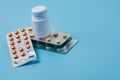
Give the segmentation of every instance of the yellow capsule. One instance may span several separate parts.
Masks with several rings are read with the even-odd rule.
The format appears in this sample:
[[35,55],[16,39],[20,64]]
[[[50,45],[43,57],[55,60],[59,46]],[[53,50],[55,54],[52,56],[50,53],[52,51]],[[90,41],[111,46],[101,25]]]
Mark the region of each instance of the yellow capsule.
[[28,27],[28,30],[31,31],[33,30],[33,27]]
[[35,34],[30,34],[30,37],[33,38],[35,37]]
[[53,35],[54,37],[58,37],[58,32],[54,32]]
[[38,40],[43,40],[43,37],[39,37]]
[[51,37],[47,37],[46,40],[46,42],[50,42],[51,41]]
[[58,39],[56,40],[55,41],[56,44],[60,44],[61,42],[62,41]]
[[64,33],[63,35],[62,33],[62,38],[67,38],[68,35]]

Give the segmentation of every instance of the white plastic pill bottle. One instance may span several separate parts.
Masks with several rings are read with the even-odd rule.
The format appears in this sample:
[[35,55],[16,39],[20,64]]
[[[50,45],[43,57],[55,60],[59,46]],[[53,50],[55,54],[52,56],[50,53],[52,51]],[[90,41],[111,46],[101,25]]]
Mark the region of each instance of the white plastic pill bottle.
[[37,7],[33,7],[32,10],[32,25],[35,32],[35,35],[39,37],[45,37],[50,35],[51,34],[50,23],[49,25],[49,20],[47,12],[48,12],[46,7],[44,6],[35,6]]

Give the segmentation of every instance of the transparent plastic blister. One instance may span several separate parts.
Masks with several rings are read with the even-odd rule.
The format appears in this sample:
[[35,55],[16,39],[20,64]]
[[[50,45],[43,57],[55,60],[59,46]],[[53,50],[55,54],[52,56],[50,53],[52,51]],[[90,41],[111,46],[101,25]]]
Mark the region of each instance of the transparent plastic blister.
[[25,64],[36,59],[36,54],[33,48],[33,46],[30,38],[29,35],[28,29],[24,28],[22,28],[15,31],[16,32],[11,32],[8,34],[7,35],[7,40],[9,49],[12,62],[13,66],[13,67],[17,67]]
[[33,45],[37,48],[38,48],[50,51],[61,53],[66,53],[79,41],[75,39],[74,39],[67,33],[58,32],[54,31],[48,36],[44,37],[39,36],[35,34],[35,30],[31,27],[28,27],[28,28],[30,35],[30,36],[32,40]]

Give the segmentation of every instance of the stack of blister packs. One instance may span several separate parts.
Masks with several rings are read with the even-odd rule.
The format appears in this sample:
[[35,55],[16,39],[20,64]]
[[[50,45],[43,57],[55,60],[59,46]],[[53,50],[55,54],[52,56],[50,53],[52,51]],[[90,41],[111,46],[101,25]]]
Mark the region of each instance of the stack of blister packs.
[[33,47],[50,51],[61,53],[66,53],[79,41],[77,40],[72,38],[69,34],[55,31],[52,31],[49,24],[49,18],[48,20],[47,10],[45,6],[37,6],[32,9],[32,26],[21,28],[12,32],[8,33],[7,36],[7,40],[9,49],[12,62],[13,66],[13,67],[17,67],[27,63],[29,62],[37,59],[36,54]]

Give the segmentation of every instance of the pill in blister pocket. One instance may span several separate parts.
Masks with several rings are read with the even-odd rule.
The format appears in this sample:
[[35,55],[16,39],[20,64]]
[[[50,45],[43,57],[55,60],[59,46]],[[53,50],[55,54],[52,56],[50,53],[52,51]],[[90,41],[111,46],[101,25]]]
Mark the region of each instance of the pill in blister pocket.
[[16,31],[13,33],[18,34],[19,34],[19,31]]
[[23,32],[26,30],[23,28],[20,29],[22,33]]

